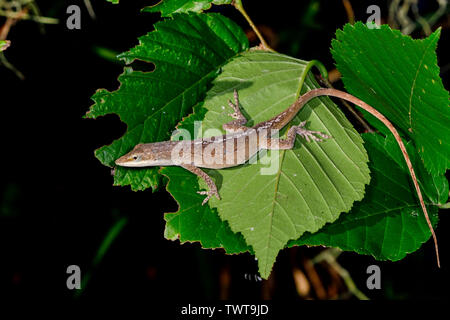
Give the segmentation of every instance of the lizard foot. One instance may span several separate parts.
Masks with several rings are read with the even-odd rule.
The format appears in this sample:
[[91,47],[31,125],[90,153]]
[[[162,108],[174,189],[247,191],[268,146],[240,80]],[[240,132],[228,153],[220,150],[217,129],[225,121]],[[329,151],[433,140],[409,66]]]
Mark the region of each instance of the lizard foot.
[[229,116],[233,118],[238,120],[245,119],[240,110],[240,107],[238,93],[236,89],[234,91],[234,103],[229,100],[228,101],[229,106],[233,109],[234,113],[229,114]]
[[218,190],[211,190],[207,191],[199,191],[196,193],[203,195],[207,195],[207,197],[203,200],[202,205],[203,205],[208,202],[208,201],[213,195],[216,196],[217,199],[221,200],[221,199],[217,191]]
[[312,140],[320,142],[331,137],[319,131],[315,131],[306,129],[303,127],[306,125],[306,121],[302,121],[296,128],[296,133],[304,138],[309,142]]

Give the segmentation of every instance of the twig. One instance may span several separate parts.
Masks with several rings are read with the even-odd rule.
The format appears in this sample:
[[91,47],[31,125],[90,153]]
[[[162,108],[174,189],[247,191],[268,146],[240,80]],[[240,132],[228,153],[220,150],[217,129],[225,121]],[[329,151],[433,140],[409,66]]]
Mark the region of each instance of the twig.
[[[431,34],[432,30],[432,27],[441,16],[445,14],[448,3],[448,0],[437,0],[439,7],[432,15],[431,17],[427,19],[421,16],[419,12],[418,5],[418,0],[403,0],[403,4],[401,6],[402,0],[393,0],[389,8],[389,19],[388,17],[389,24],[393,29],[398,27],[395,17],[399,22],[401,26],[401,32],[404,34],[411,34],[415,30],[418,25],[422,26],[423,31],[427,35]],[[416,20],[411,20],[408,16],[408,12],[411,10]]]
[[84,3],[86,7],[91,18],[91,19],[95,20],[96,19],[96,15],[91,3],[90,0],[84,0]]
[[340,255],[341,251],[335,248],[331,248],[323,251],[313,259],[313,264],[321,261],[325,261],[340,275],[348,289],[354,296],[361,300],[370,300],[364,293],[359,290],[351,277],[350,273],[337,262],[336,258]]
[[354,13],[350,0],[342,0],[343,5],[346,11],[346,13],[348,18],[348,22],[353,25],[355,21],[355,17]]
[[84,276],[81,285],[81,289],[76,291],[74,294],[74,297],[77,298],[81,296],[85,290],[93,273],[102,260],[106,253],[108,251],[112,244],[121,232],[128,222],[128,218],[122,217],[111,227],[106,235],[97,251],[95,256],[92,261],[92,267],[90,271]]
[[398,25],[395,18],[396,13],[398,10],[399,5],[401,1],[402,0],[393,0],[390,5],[389,8],[388,22],[391,27],[391,28],[396,29],[398,28]]
[[7,68],[14,72],[19,79],[24,80],[25,78],[25,77],[22,72],[12,65],[6,58],[3,53],[4,52],[0,52],[0,64],[2,64]]
[[437,0],[439,7],[437,10],[427,21],[430,26],[434,25],[439,18],[445,14],[448,3],[448,0]]
[[304,258],[303,261],[304,268],[313,287],[317,297],[319,300],[323,300],[327,298],[327,295],[321,280],[311,260]]
[[[17,18],[7,18],[7,19],[4,25],[2,26],[0,34],[0,40],[5,40],[8,35],[11,28],[18,20],[22,18],[22,16],[26,14],[28,10],[27,8],[23,8],[20,12],[17,13]],[[21,72],[13,65],[8,61],[3,53],[4,52],[0,52],[0,64],[4,65],[7,68],[14,72],[19,79],[24,80],[25,78],[22,72]]]
[[410,27],[413,23],[411,19],[408,17],[408,13],[412,4],[411,2],[415,0],[404,0],[403,4],[397,12],[397,17],[402,27],[401,32],[404,34],[410,34],[412,31]]
[[233,0],[232,5],[242,14],[249,24],[259,39],[263,48],[266,50],[270,51],[274,51],[267,43],[253,22],[246,12],[244,8],[241,0]]
[[416,0],[412,5],[412,11],[418,23],[421,25],[424,32],[426,36],[429,36],[432,32],[431,27],[427,20],[420,15],[418,5]]
[[59,20],[55,18],[45,17],[26,14],[22,15],[21,14],[20,12],[13,12],[7,11],[0,9],[0,16],[4,16],[8,18],[17,19],[28,20],[32,20],[39,23],[50,24],[58,24]]

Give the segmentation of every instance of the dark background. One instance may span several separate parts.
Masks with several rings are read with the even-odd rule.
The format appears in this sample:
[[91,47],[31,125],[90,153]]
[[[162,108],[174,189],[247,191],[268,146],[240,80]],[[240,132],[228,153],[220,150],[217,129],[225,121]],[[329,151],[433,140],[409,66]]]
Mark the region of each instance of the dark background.
[[[43,15],[60,18],[60,25],[47,25],[43,35],[35,22],[21,20],[11,30],[8,37],[13,43],[4,56],[26,76],[22,81],[4,67],[0,67],[1,157],[0,207],[0,295],[23,300],[44,298],[62,302],[134,298],[143,299],[155,304],[164,300],[213,300],[221,298],[244,299],[272,298],[277,299],[298,297],[291,269],[320,252],[320,248],[296,248],[280,252],[270,282],[254,280],[257,270],[256,261],[248,254],[227,257],[222,250],[203,250],[198,243],[181,245],[163,238],[164,226],[163,213],[177,210],[177,204],[164,189],[157,191],[131,192],[128,187],[113,187],[110,169],[102,166],[93,153],[96,148],[109,143],[123,134],[127,128],[114,115],[95,120],[81,119],[92,103],[90,96],[99,88],[118,89],[117,77],[122,71],[122,64],[109,61],[98,54],[95,47],[104,47],[120,53],[137,44],[137,37],[151,31],[153,23],[159,20],[159,14],[140,13],[140,9],[157,1],[121,1],[120,5],[113,5],[104,1],[92,1],[97,19],[91,19],[82,1],[37,1]],[[448,212],[441,211],[441,219],[437,231],[440,247],[442,269],[436,267],[433,247],[430,241],[419,250],[399,262],[379,262],[370,257],[344,252],[339,259],[340,264],[349,271],[357,286],[371,299],[449,299],[450,262],[449,257]],[[348,19],[341,1],[315,1],[319,6],[318,13],[310,20],[303,17],[310,1],[244,1],[248,13],[267,34],[278,51],[306,60],[317,59],[323,62],[329,70],[335,68],[329,48],[336,29],[342,27]],[[438,50],[438,57],[445,88],[449,88],[449,52],[446,45],[449,39],[448,18],[442,20],[443,28]],[[89,274],[87,285],[77,298],[66,286],[66,267],[73,264],[80,265],[83,276]],[[122,218],[127,223],[100,263],[94,268],[92,262],[101,243],[112,226]],[[67,30],[65,23],[68,16],[65,11],[69,4],[78,4],[82,10],[82,30]],[[366,287],[366,267],[372,264],[380,265],[382,273],[382,289],[370,291]],[[223,6],[213,9],[231,18],[245,30],[250,29],[234,8]],[[377,1],[352,1],[357,20],[367,20],[366,8]],[[387,10],[386,2],[378,1],[384,15]],[[424,4],[423,11],[435,9]],[[414,37],[424,37],[418,31]]]

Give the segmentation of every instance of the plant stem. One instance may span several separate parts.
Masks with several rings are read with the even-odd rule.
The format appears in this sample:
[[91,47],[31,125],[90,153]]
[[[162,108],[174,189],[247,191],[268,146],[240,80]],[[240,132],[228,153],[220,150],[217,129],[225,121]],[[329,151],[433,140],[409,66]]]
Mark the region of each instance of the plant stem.
[[438,205],[439,208],[444,209],[450,209],[450,202],[447,202],[447,203],[440,205]]
[[343,5],[346,11],[346,13],[348,18],[348,22],[353,25],[355,22],[355,18],[354,13],[350,0],[342,0]]
[[83,293],[91,278],[92,274],[95,270],[102,260],[104,256],[111,246],[114,241],[121,232],[128,222],[128,218],[123,217],[117,221],[109,230],[107,234],[104,238],[100,246],[97,251],[95,256],[92,262],[91,270],[87,272],[82,281],[80,290],[75,291],[74,297],[79,298]]
[[46,24],[58,24],[59,20],[55,18],[46,17],[38,16],[32,16],[28,14],[23,14],[19,12],[10,12],[2,10],[0,10],[0,16],[4,16],[5,17],[14,19],[31,20],[41,23]]
[[246,12],[244,8],[241,0],[233,0],[232,5],[242,14],[249,24],[259,39],[261,43],[262,46],[265,50],[274,51],[267,43],[253,22],[249,16]]
[[350,292],[360,300],[370,300],[364,293],[359,290],[351,277],[350,273],[338,263],[336,259],[340,255],[341,251],[335,248],[331,248],[322,252],[312,260],[313,263],[317,263],[323,260],[327,262],[341,277]]

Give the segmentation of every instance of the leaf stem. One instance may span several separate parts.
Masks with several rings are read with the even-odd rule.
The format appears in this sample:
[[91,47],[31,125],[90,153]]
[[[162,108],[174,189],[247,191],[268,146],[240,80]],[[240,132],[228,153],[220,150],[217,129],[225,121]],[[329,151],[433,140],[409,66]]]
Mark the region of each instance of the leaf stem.
[[324,79],[328,79],[328,72],[325,67],[320,61],[316,60],[311,60],[305,67],[305,68],[299,80],[298,89],[296,93],[296,97],[299,97],[301,93],[301,89],[303,88],[303,85],[307,75],[314,65],[319,71],[321,75]]
[[241,0],[233,0],[232,5],[242,14],[249,24],[259,39],[263,48],[264,49],[270,51],[274,51],[267,43],[249,16],[246,12],[244,8]]
[[450,209],[450,202],[447,202],[447,203],[440,205],[437,206],[441,209]]

